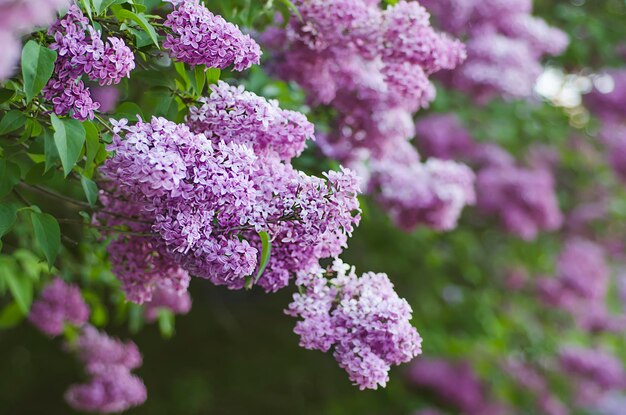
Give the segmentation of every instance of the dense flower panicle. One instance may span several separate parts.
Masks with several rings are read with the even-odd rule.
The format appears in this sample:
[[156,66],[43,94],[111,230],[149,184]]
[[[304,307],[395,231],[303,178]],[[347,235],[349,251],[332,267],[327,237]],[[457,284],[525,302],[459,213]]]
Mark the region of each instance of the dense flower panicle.
[[167,15],[164,25],[172,30],[167,35],[163,45],[170,53],[174,59],[193,65],[205,65],[209,67],[224,69],[232,65],[236,71],[243,71],[260,62],[261,50],[259,45],[248,35],[244,35],[238,27],[226,21],[220,15],[215,15],[197,0],[178,0],[169,2],[174,5],[174,10]]
[[544,169],[531,170],[511,165],[509,166],[494,166],[486,167],[479,171],[476,184],[478,199],[478,207],[487,214],[497,215],[506,229],[511,232],[526,240],[533,240],[540,231],[550,231],[558,229],[561,225],[563,220],[555,193],[553,175]]
[[2,52],[3,54],[0,60],[0,81],[7,79],[15,72],[20,55],[21,49],[21,42],[20,37],[29,32],[38,26],[45,26],[53,22],[58,10],[69,5],[69,0],[13,0],[0,2],[0,42],[3,46]]
[[106,372],[111,367],[122,367],[130,370],[138,368],[142,363],[142,357],[135,343],[129,341],[125,343],[117,339],[110,337],[91,326],[87,326],[83,330],[76,342],[72,347],[76,349],[79,358],[86,367],[86,371],[92,375],[97,375],[102,372]]
[[[383,10],[376,1],[353,0],[331,1],[325,0],[301,1],[294,2],[303,19],[292,19],[284,30],[271,28],[262,37],[275,56],[270,69],[281,78],[296,81],[306,90],[312,103],[329,104],[337,110],[337,120],[332,133],[326,137],[324,149],[334,155],[347,152],[340,149],[364,148],[372,150],[375,156],[379,157],[398,140],[407,140],[413,135],[413,128],[393,129],[394,121],[389,121],[389,115],[410,120],[413,112],[426,107],[436,94],[428,76],[444,68],[451,69],[465,59],[465,49],[461,43],[435,31],[430,26],[428,13],[416,2],[401,1]],[[349,154],[344,154],[345,161]]]
[[306,139],[314,139],[314,127],[302,113],[281,109],[276,101],[268,101],[252,93],[245,91],[242,86],[238,87],[231,86],[220,80],[217,85],[212,85],[210,97],[201,99],[202,107],[191,107],[187,120],[187,124],[193,132],[203,134],[216,143],[223,141],[227,143],[235,142],[252,146],[257,154],[267,150],[276,153],[284,160],[288,160],[301,154],[305,147]]
[[43,332],[49,335],[54,336],[62,334],[64,329],[64,325],[69,323],[78,326],[80,326],[87,322],[89,315],[89,309],[82,297],[79,287],[74,285],[65,283],[63,280],[57,277],[43,289],[39,297],[33,304],[28,317],[30,322]]
[[164,309],[168,310],[174,314],[186,314],[191,310],[192,301],[188,292],[179,293],[175,290],[168,288],[164,288],[158,287],[152,295],[152,299],[144,305],[144,315],[148,321],[154,321],[158,318],[159,310]]
[[69,405],[76,409],[81,411],[105,413],[120,412],[141,404],[146,400],[147,394],[145,386],[142,380],[136,376],[131,374],[131,370],[138,368],[142,363],[142,357],[135,343],[129,341],[125,343],[109,336],[91,326],[85,326],[76,342],[68,345],[68,349],[76,352],[78,357],[85,366],[85,372],[91,376],[86,383],[73,385],[66,391],[65,398]]
[[[316,264],[320,259],[340,255],[359,220],[358,183],[353,173],[347,170],[326,173],[324,179],[305,175],[291,166],[290,159],[301,152],[307,139],[313,135],[313,126],[300,114],[282,110],[274,103],[220,82],[200,108],[192,108],[187,121],[189,125],[181,125],[159,118],[129,126],[125,120],[113,123],[115,134],[110,149],[116,153],[102,168],[102,172],[114,185],[112,200],[104,198],[108,211],[128,209],[115,200],[123,200],[140,214],[145,226],[129,225],[134,232],[155,233],[155,237],[121,238],[109,248],[116,271],[129,297],[136,302],[149,301],[151,292],[161,283],[186,272],[232,289],[241,289],[258,266],[262,243],[257,232],[268,231],[272,240],[272,256],[258,284],[268,291],[275,291],[287,285],[293,274]],[[120,224],[104,215],[105,221]],[[151,271],[141,275],[142,268]]]
[[409,384],[416,387],[428,389],[438,395],[441,399],[450,404],[464,413],[471,414],[483,413],[486,404],[482,385],[469,364],[465,362],[456,364],[440,359],[428,359],[422,358],[412,363],[407,375]]
[[294,330],[300,337],[300,345],[305,348],[326,351],[333,349],[333,354],[340,366],[347,371],[350,379],[362,389],[375,389],[379,386],[385,386],[388,379],[388,372],[391,366],[407,362],[421,353],[421,338],[415,329],[409,322],[412,312],[408,303],[396,294],[386,274],[367,273],[358,278],[353,268],[336,259],[331,269],[336,275],[333,279],[327,280],[322,269],[300,273],[297,283],[301,286],[301,293],[294,294],[293,301],[285,312],[294,317],[300,318]]
[[146,388],[142,380],[138,377],[125,370],[117,368],[113,368],[94,377],[86,383],[73,385],[65,392],[65,399],[70,406],[76,410],[88,412],[105,413],[115,413],[124,411],[132,407],[140,405],[147,399],[147,393]]
[[371,169],[370,190],[399,227],[408,231],[419,225],[425,225],[440,230],[449,230],[454,228],[464,206],[474,204],[476,200],[474,189],[474,173],[465,165],[448,160],[430,159],[423,163],[419,162],[419,156],[410,144],[399,146],[397,155],[378,161],[371,161]]
[[44,97],[53,103],[54,112],[58,115],[65,115],[71,112],[73,117],[80,120],[93,119],[95,110],[99,109],[99,104],[93,101],[89,90],[80,78],[85,75],[92,81],[97,81],[101,86],[117,84],[124,78],[130,76],[130,72],[135,68],[134,55],[128,46],[120,38],[110,37],[103,41],[100,33],[93,28],[78,6],[72,5],[66,15],[51,26],[48,32],[54,39],[49,48],[58,52],[53,75],[43,91]]
[[626,379],[626,373],[620,359],[604,350],[598,349],[590,349],[572,346],[562,348],[559,354],[559,358],[562,368],[568,373],[578,376],[584,380],[591,382],[603,391],[620,388],[624,387],[624,383]]
[[473,138],[463,126],[457,116],[451,112],[446,114],[432,114],[419,118],[416,124],[416,141],[418,149],[423,156],[428,157],[433,157],[445,160],[456,160],[468,157],[475,145]]
[[567,287],[581,297],[592,300],[604,298],[608,288],[609,278],[609,270],[605,258],[603,249],[595,243],[579,238],[567,240],[558,258],[557,273],[557,278]]
[[536,79],[541,73],[540,59],[547,55],[557,55],[563,52],[569,44],[568,36],[561,30],[551,27],[543,20],[532,16],[532,0],[422,0],[423,5],[435,16],[441,28],[457,36],[468,38],[467,50],[468,59],[453,73],[444,74],[443,79],[452,86],[468,93],[478,102],[485,102],[497,96],[508,98],[523,98],[531,96]]

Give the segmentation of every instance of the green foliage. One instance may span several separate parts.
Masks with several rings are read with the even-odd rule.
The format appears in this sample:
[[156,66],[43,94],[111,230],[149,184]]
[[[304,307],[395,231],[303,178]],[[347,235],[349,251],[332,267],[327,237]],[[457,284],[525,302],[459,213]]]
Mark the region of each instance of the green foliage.
[[48,262],[49,270],[53,267],[61,245],[61,235],[59,225],[55,217],[49,214],[32,211],[30,213],[35,239],[43,252]]
[[27,102],[30,102],[45,86],[52,75],[57,54],[56,52],[38,44],[37,42],[30,40],[25,45],[22,51],[21,65],[22,69],[22,76],[24,84],[24,91],[26,96]]
[[81,154],[86,138],[86,134],[85,129],[79,121],[72,119],[60,119],[52,113],[51,118],[52,125],[54,129],[54,141],[58,155],[61,161],[66,178],[69,175],[76,164]]

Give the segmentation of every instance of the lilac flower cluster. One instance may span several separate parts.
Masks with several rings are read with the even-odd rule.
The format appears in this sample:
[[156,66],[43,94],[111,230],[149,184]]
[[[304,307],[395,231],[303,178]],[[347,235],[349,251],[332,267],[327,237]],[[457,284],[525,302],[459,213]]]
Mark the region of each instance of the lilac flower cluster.
[[224,69],[231,65],[238,71],[246,70],[254,64],[260,64],[261,48],[249,35],[244,35],[238,27],[224,20],[221,16],[212,14],[199,0],[169,0],[174,6],[174,10],[167,15],[164,25],[172,30],[167,35],[163,45],[168,50],[174,59],[193,65],[205,65],[209,67]]
[[542,301],[550,306],[561,308],[571,313],[582,328],[589,331],[613,331],[618,332],[626,328],[626,317],[612,314],[608,310],[606,306],[606,297],[608,289],[610,273],[603,248],[594,242],[577,237],[567,240],[559,255],[555,278],[540,278],[537,282],[537,290]]
[[558,229],[561,225],[563,220],[555,193],[553,176],[550,171],[543,169],[530,169],[508,164],[502,165],[492,165],[485,167],[478,172],[476,185],[478,197],[478,207],[486,214],[498,216],[506,229],[510,232],[526,240],[533,240],[540,231],[549,231]]
[[454,228],[464,206],[474,204],[476,200],[474,189],[474,174],[470,168],[465,165],[448,160],[430,159],[423,163],[419,162],[419,155],[409,143],[405,142],[394,153],[381,160],[370,161],[371,177],[369,182],[370,190],[398,227],[408,231],[419,225],[424,225],[440,230],[449,230]]
[[87,383],[72,385],[65,394],[65,398],[69,405],[80,411],[106,413],[121,412],[145,402],[147,394],[143,381],[130,372],[142,365],[142,358],[136,345],[132,342],[123,343],[100,332],[92,326],[86,326],[75,344],[70,345],[70,348],[75,350],[79,358],[85,366],[85,370],[92,377]]
[[485,102],[497,96],[508,98],[522,98],[530,96],[536,80],[542,71],[540,60],[544,55],[559,55],[568,46],[568,36],[563,32],[550,26],[543,20],[532,16],[532,1],[525,0],[421,0],[427,9],[435,16],[443,30],[468,39],[467,46],[468,60],[459,68],[452,73],[448,73],[443,76],[451,86],[466,92],[479,102]]
[[300,287],[300,293],[294,294],[293,301],[285,312],[293,317],[300,318],[294,330],[300,337],[300,345],[305,348],[328,352],[332,347],[334,357],[342,368],[346,370],[350,379],[362,389],[376,389],[379,385],[384,387],[388,380],[388,372],[391,366],[407,362],[421,353],[421,338],[410,322],[412,311],[408,303],[397,295],[386,274],[365,273],[360,278],[356,276],[354,268],[337,259],[327,272],[336,273],[335,277],[329,280],[325,278],[325,271],[320,267],[314,272],[300,272],[297,283]]
[[43,90],[44,97],[52,102],[54,111],[57,115],[71,114],[77,120],[93,119],[95,110],[99,109],[99,104],[93,100],[89,90],[81,79],[84,74],[92,81],[97,81],[101,86],[106,85],[118,84],[122,78],[130,76],[130,72],[135,68],[134,56],[132,52],[121,39],[113,37],[103,41],[100,33],[91,25],[78,6],[72,5],[66,15],[49,28],[48,33],[54,37],[54,42],[49,47],[58,53],[53,76]]
[[[413,133],[411,114],[427,105],[434,97],[434,89],[427,77],[442,69],[452,69],[466,57],[462,43],[434,31],[430,25],[428,13],[416,2],[401,1],[383,11],[377,2],[362,0],[300,0],[294,2],[303,20],[293,17],[285,29],[270,28],[264,35],[265,42],[274,53],[272,70],[281,78],[295,81],[306,90],[313,104],[330,104],[338,113],[335,127],[327,139],[330,146],[328,150],[341,153],[342,148],[348,146],[348,152],[352,147],[367,148],[378,156],[397,142],[409,139]],[[403,124],[407,128],[396,128]]]
[[89,309],[82,297],[80,290],[77,286],[65,283],[63,280],[57,277],[44,288],[37,300],[33,303],[28,317],[30,322],[43,332],[51,336],[56,336],[62,334],[64,329],[64,324],[71,324],[77,326],[81,326],[86,323],[89,317]]
[[0,2],[0,42],[3,46],[3,55],[0,61],[0,82],[10,77],[14,72],[21,53],[21,42],[20,37],[29,32],[38,26],[46,26],[53,22],[58,10],[69,5],[69,0],[15,0]]
[[612,390],[624,388],[626,378],[626,373],[620,359],[605,350],[595,348],[591,349],[577,346],[568,346],[561,349],[559,353],[559,361],[561,366],[566,373],[576,376],[578,381],[578,387],[579,399],[590,401],[594,401],[605,392]]
[[445,160],[458,160],[468,156],[475,146],[474,140],[461,123],[458,117],[453,113],[439,114],[435,113],[424,116],[418,119],[415,126],[416,132],[416,144],[421,154],[427,157],[434,157]]
[[470,365],[466,362],[453,363],[442,359],[426,359],[422,358],[412,363],[407,374],[407,381],[411,386],[432,391],[443,401],[465,414],[490,414],[495,409],[487,400],[482,383],[476,376]]
[[[241,289],[258,268],[261,246],[260,231],[268,231],[272,240],[272,253],[270,261],[258,284],[268,291],[275,291],[287,285],[292,275],[317,264],[320,259],[339,256],[359,219],[357,178],[348,170],[324,173],[326,180],[306,175],[290,166],[290,159],[302,151],[305,141],[313,136],[313,127],[302,115],[281,109],[274,103],[221,82],[211,87],[213,93],[204,100],[201,107],[191,109],[187,125],[181,125],[159,118],[129,126],[125,120],[115,123],[112,150],[116,154],[106,162],[102,170],[103,175],[114,184],[111,195],[103,198],[106,209],[137,219],[124,225],[147,236],[125,236],[117,240],[109,250],[116,274],[121,279],[128,298],[137,302],[149,301],[155,288],[164,284],[184,289],[188,273],[234,289]],[[116,218],[101,215],[100,219],[119,226]]]

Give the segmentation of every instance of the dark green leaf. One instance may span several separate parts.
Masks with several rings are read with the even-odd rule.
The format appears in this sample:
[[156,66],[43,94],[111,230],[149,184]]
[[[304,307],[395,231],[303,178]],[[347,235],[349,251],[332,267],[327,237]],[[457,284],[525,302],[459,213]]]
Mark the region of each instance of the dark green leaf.
[[5,88],[1,88],[0,91],[0,104],[7,102],[10,99],[15,95],[15,91]]
[[54,129],[54,140],[66,177],[70,173],[77,162],[86,139],[86,132],[82,125],[79,121],[72,119],[67,119],[61,120],[52,113],[51,118]]
[[54,177],[54,170],[50,171],[46,171],[45,164],[43,163],[39,163],[34,165],[28,172],[25,177],[25,182],[32,184],[39,184],[44,183],[50,180]]
[[45,168],[46,172],[51,168],[55,167],[59,158],[58,152],[54,140],[53,133],[49,129],[45,129],[43,133],[44,139]]
[[47,260],[50,270],[54,264],[55,260],[60,248],[61,237],[59,224],[53,216],[43,213],[31,212],[31,219],[34,231],[35,237]]
[[36,41],[30,40],[25,45],[22,51],[21,63],[22,67],[22,73],[24,84],[24,90],[28,103],[38,94],[47,83],[52,75],[57,54],[56,52],[43,46],[39,45]]
[[17,218],[17,209],[15,205],[11,204],[0,204],[0,238],[8,233],[12,228]]
[[81,179],[81,183],[87,199],[91,207],[94,207],[97,202],[98,198],[98,188],[95,182],[91,180],[86,177],[82,176]]
[[0,123],[0,135],[4,135],[23,127],[25,124],[27,119],[25,115],[20,111],[15,110],[11,110],[5,114]]
[[0,159],[0,197],[5,196],[12,191],[13,187],[20,181],[21,174],[19,166],[13,163],[3,159]]
[[197,96],[201,96],[203,92],[206,81],[205,66],[203,65],[197,65],[194,69],[195,84]]
[[24,319],[25,315],[22,311],[21,307],[15,300],[4,307],[0,313],[0,329],[7,329],[12,328],[16,326]]

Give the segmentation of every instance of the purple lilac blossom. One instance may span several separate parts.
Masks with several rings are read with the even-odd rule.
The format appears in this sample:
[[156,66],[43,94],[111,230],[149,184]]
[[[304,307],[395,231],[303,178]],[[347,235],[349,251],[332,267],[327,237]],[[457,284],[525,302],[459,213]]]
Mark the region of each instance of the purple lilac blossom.
[[476,185],[478,197],[478,207],[486,214],[498,216],[506,230],[526,240],[534,240],[540,231],[552,231],[558,229],[562,223],[562,215],[559,209],[554,187],[554,180],[551,173],[543,169],[528,169],[510,165],[489,166],[480,170],[477,177]]
[[598,349],[590,349],[577,346],[569,346],[561,349],[559,356],[560,365],[568,373],[590,382],[602,391],[606,391],[623,388],[626,378],[626,373],[619,358],[604,350]]
[[442,77],[448,84],[471,95],[476,102],[483,103],[496,97],[513,98],[525,98],[531,95],[536,80],[542,70],[540,62],[541,58],[548,55],[558,55],[566,49],[569,41],[568,36],[561,30],[551,27],[543,20],[532,16],[532,0],[421,0],[430,13],[432,13],[440,27],[456,36],[467,38],[468,60],[452,73],[444,73]]
[[407,374],[407,379],[410,385],[434,392],[443,401],[465,413],[472,414],[484,413],[483,409],[487,406],[482,385],[470,365],[466,362],[454,363],[441,359],[428,359],[422,358],[412,363]]
[[317,270],[299,273],[297,283],[301,288],[300,293],[294,294],[293,301],[285,312],[289,315],[301,319],[296,324],[294,332],[300,336],[300,345],[305,348],[327,352],[332,348],[334,357],[342,368],[348,373],[350,380],[362,389],[376,389],[380,386],[385,386],[388,380],[388,372],[391,366],[407,362],[421,353],[421,338],[410,322],[412,311],[410,305],[398,296],[386,274],[365,273],[360,278],[356,276],[354,269],[337,258],[329,271],[336,274],[333,279],[326,279],[324,270],[318,266]]
[[131,374],[131,370],[138,368],[142,363],[142,358],[135,343],[129,341],[124,343],[101,332],[90,326],[86,326],[76,342],[68,345],[68,349],[76,351],[78,357],[85,366],[86,373],[90,375],[89,381],[82,384],[72,385],[65,394],[65,398],[69,405],[78,410],[103,413],[120,412],[141,404],[147,399],[147,393],[143,381],[138,377]]
[[419,151],[424,157],[433,157],[445,160],[457,160],[466,156],[471,152],[475,145],[473,138],[463,126],[457,115],[453,113],[445,114],[430,114],[420,118],[416,123],[416,144]]
[[134,56],[132,52],[120,38],[110,37],[103,41],[99,32],[89,25],[89,21],[76,5],[72,5],[66,15],[51,26],[48,32],[55,40],[49,47],[58,54],[53,75],[46,86],[42,91],[46,99],[52,102],[54,112],[58,115],[70,115],[79,120],[94,119],[94,111],[99,110],[100,104],[93,100],[89,90],[81,79],[84,74],[92,81],[97,81],[100,86],[118,84],[122,78],[129,77],[131,71],[135,68]]
[[168,310],[174,314],[186,314],[191,310],[192,301],[188,292],[179,293],[175,290],[166,288],[159,287],[154,292],[150,301],[144,304],[144,315],[148,321],[155,321],[158,317],[159,310],[164,309]]
[[0,61],[0,81],[7,79],[14,73],[20,56],[21,48],[20,36],[28,33],[38,26],[46,26],[53,22],[58,10],[69,5],[69,0],[12,0],[12,1],[0,1],[0,42],[3,46],[3,55]]
[[51,336],[56,336],[62,334],[64,329],[64,324],[71,324],[77,326],[81,326],[86,323],[89,317],[89,308],[82,298],[80,290],[78,286],[66,283],[61,279],[57,277],[44,288],[37,300],[33,303],[28,317],[30,322],[43,332]]
[[626,70],[622,69],[612,69],[606,71],[604,75],[610,77],[613,85],[611,91],[601,91],[596,87],[589,93],[584,96],[584,104],[589,110],[603,121],[623,122],[626,118],[626,110],[624,109],[626,104]]
[[463,207],[475,203],[474,180],[474,173],[465,165],[448,160],[430,159],[423,163],[419,161],[419,156],[413,147],[405,142],[397,150],[393,157],[389,156],[382,160],[370,160],[371,176],[369,181],[370,191],[388,213],[396,225],[402,229],[409,231],[420,225],[425,225],[438,230],[449,230],[455,227]]
[[172,57],[177,60],[192,65],[205,65],[209,67],[224,69],[232,65],[236,71],[243,71],[260,62],[261,50],[259,45],[248,35],[244,35],[238,27],[226,21],[220,15],[215,15],[197,0],[169,0],[174,6],[174,10],[167,15],[164,25],[171,30],[163,44],[164,48],[168,49]]
[[99,104],[99,110],[104,113],[111,112],[115,109],[120,97],[120,91],[116,87],[110,86],[96,86],[91,89],[91,94],[93,101]]
[[[282,110],[274,103],[220,82],[198,108],[192,108],[186,125],[180,125],[158,118],[128,126],[126,120],[114,123],[115,135],[110,149],[116,154],[105,163],[101,173],[113,183],[112,197],[103,197],[109,211],[131,209],[143,223],[128,224],[133,231],[148,234],[137,238],[121,238],[110,255],[129,298],[138,302],[149,301],[151,293],[162,281],[169,281],[177,267],[191,274],[234,289],[242,289],[257,267],[261,245],[257,232],[266,230],[272,238],[272,254],[267,268],[257,283],[267,291],[275,291],[285,286],[296,272],[313,267],[320,259],[338,256],[346,246],[348,238],[359,221],[358,186],[356,177],[347,169],[325,173],[325,179],[306,175],[291,167],[290,160],[303,150],[305,141],[313,135],[313,126],[300,114]],[[152,271],[147,277],[140,274],[149,260]],[[100,219],[119,225],[115,219],[100,215]],[[126,249],[129,244],[139,245],[134,249]]]

